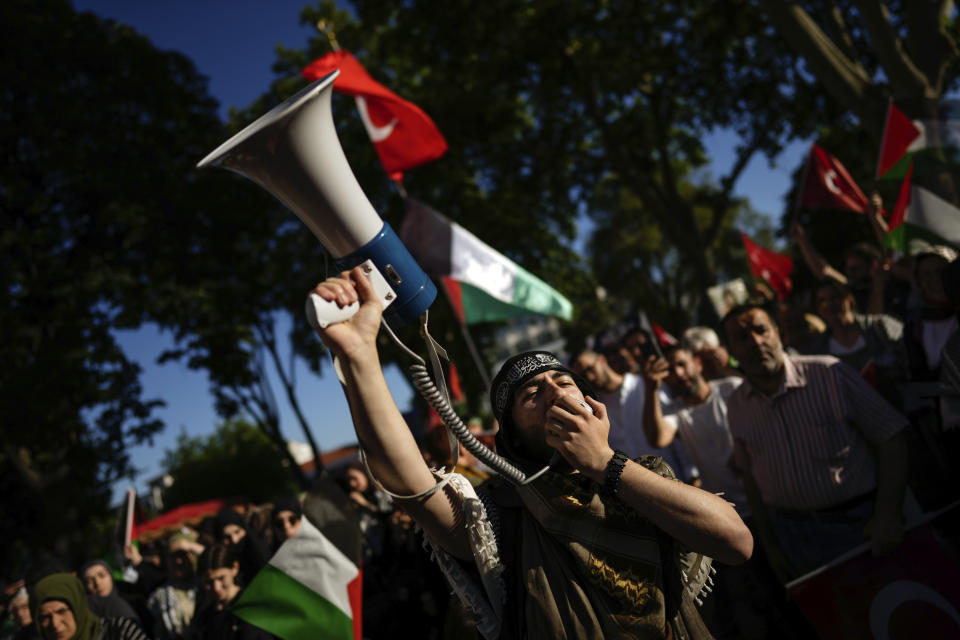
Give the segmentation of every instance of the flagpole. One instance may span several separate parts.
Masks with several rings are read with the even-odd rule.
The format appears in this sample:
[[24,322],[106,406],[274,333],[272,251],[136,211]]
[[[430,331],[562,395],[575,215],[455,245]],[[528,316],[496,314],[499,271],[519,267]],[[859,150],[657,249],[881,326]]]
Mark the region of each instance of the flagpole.
[[876,173],[875,180],[880,180],[881,163],[883,157],[883,153],[886,143],[889,121],[893,104],[892,96],[888,101],[888,108],[886,112],[879,153],[878,154]]
[[468,349],[486,387],[489,389],[491,385],[491,381],[478,350],[467,327],[466,322],[461,320],[459,314],[456,313],[456,309],[446,286],[440,286],[452,309],[454,309],[454,315],[460,328],[463,337],[467,344]]
[[793,210],[787,231],[789,235],[791,225],[797,221],[804,191],[806,186],[809,172],[810,162],[810,154],[811,156],[813,146],[808,151],[804,168],[794,204]]
[[[461,320],[460,316],[457,312],[455,305],[446,286],[441,283],[439,287],[443,291],[456,319],[471,356],[485,386],[489,389],[492,382],[478,350],[467,327],[465,320]],[[401,182],[394,181],[399,194],[406,204],[408,196]]]
[[322,19],[318,21],[316,26],[320,32],[326,36],[333,51],[339,51],[341,48],[336,38],[332,23]]

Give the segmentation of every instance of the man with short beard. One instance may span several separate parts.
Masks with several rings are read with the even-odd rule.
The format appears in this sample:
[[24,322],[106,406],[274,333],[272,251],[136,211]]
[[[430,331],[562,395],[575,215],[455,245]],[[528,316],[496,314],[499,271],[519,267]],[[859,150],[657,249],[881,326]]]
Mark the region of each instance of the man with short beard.
[[[727,399],[742,382],[742,378],[730,377],[707,382],[702,373],[701,361],[688,346],[677,346],[664,349],[664,359],[650,358],[644,365],[643,372],[645,381],[646,397],[643,418],[644,431],[651,445],[658,448],[669,446],[679,436],[700,472],[703,489],[721,495],[734,504],[742,518],[749,517],[749,510],[742,482],[735,474],[728,464],[733,452],[733,442],[727,421]],[[661,405],[658,392],[664,380],[678,399],[665,413]]]
[[643,430],[644,407],[648,394],[642,377],[629,372],[621,374],[612,367],[605,356],[590,349],[584,349],[572,360],[572,370],[586,379],[597,391],[599,400],[606,405],[610,423],[609,443],[615,448],[623,450],[633,459],[642,455],[660,455],[682,480],[689,481],[696,476],[695,467],[690,463],[688,454],[680,443],[672,444],[658,450],[648,439]]
[[[738,376],[724,377],[708,381],[704,375],[704,364],[691,345],[683,341],[679,346],[665,347],[663,358],[650,357],[644,364],[643,372],[647,394],[644,410],[644,429],[649,442],[655,447],[668,446],[679,437],[699,470],[703,489],[721,496],[733,505],[749,527],[751,514],[742,480],[732,467],[733,441],[728,422],[727,400],[744,380]],[[808,628],[800,618],[801,614],[787,600],[784,589],[775,582],[763,556],[755,554],[747,563],[736,567],[719,566],[714,601],[708,604],[714,626],[712,630],[717,637],[740,638],[778,637],[782,639],[807,637]],[[661,405],[658,390],[664,381],[669,387],[676,401],[664,409]]]
[[906,488],[907,458],[903,429],[908,423],[851,368],[831,356],[790,356],[785,354],[775,322],[763,306],[747,304],[730,309],[722,323],[731,354],[737,359],[747,379],[728,399],[728,418],[734,441],[736,466],[742,471],[755,522],[772,564],[782,579],[797,577],[821,566],[865,541],[864,534],[869,535],[874,555],[886,555],[898,546],[903,536],[901,514]]

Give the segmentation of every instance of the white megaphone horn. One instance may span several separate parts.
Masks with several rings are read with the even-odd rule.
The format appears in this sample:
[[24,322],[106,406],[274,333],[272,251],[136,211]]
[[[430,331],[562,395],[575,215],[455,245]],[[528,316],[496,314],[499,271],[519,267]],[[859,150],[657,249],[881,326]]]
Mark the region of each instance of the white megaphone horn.
[[[332,87],[339,70],[326,75],[271,110],[224,143],[199,162],[197,167],[218,166],[229,169],[259,184],[292,211],[312,232],[331,256],[339,272],[362,264],[384,306],[384,318],[393,328],[419,317],[436,298],[436,288],[409,253],[392,228],[380,218],[358,184],[340,145],[332,116],[331,99]],[[308,319],[315,328],[346,319],[356,312],[358,304],[341,309],[336,304],[311,294],[307,304]]]

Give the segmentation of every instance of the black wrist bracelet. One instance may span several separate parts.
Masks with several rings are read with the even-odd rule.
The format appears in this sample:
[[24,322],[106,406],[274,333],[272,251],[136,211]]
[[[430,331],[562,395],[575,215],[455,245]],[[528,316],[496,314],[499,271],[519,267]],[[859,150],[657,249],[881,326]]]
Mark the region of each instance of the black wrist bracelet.
[[608,496],[614,496],[618,494],[621,476],[626,463],[629,458],[625,453],[619,450],[615,450],[613,456],[606,466],[604,482],[601,488],[601,493]]

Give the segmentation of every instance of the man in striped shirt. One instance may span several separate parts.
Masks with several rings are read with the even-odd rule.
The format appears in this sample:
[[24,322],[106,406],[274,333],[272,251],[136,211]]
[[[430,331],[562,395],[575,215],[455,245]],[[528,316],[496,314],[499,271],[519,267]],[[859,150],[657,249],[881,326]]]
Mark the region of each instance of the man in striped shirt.
[[883,555],[895,549],[902,537],[901,513],[906,485],[907,457],[902,430],[908,423],[851,368],[831,356],[789,356],[784,352],[778,328],[769,313],[760,305],[741,305],[730,310],[722,322],[731,353],[739,361],[747,380],[728,399],[728,418],[734,441],[734,462],[744,475],[745,487],[772,566],[784,580],[814,570],[870,537],[874,554]]

